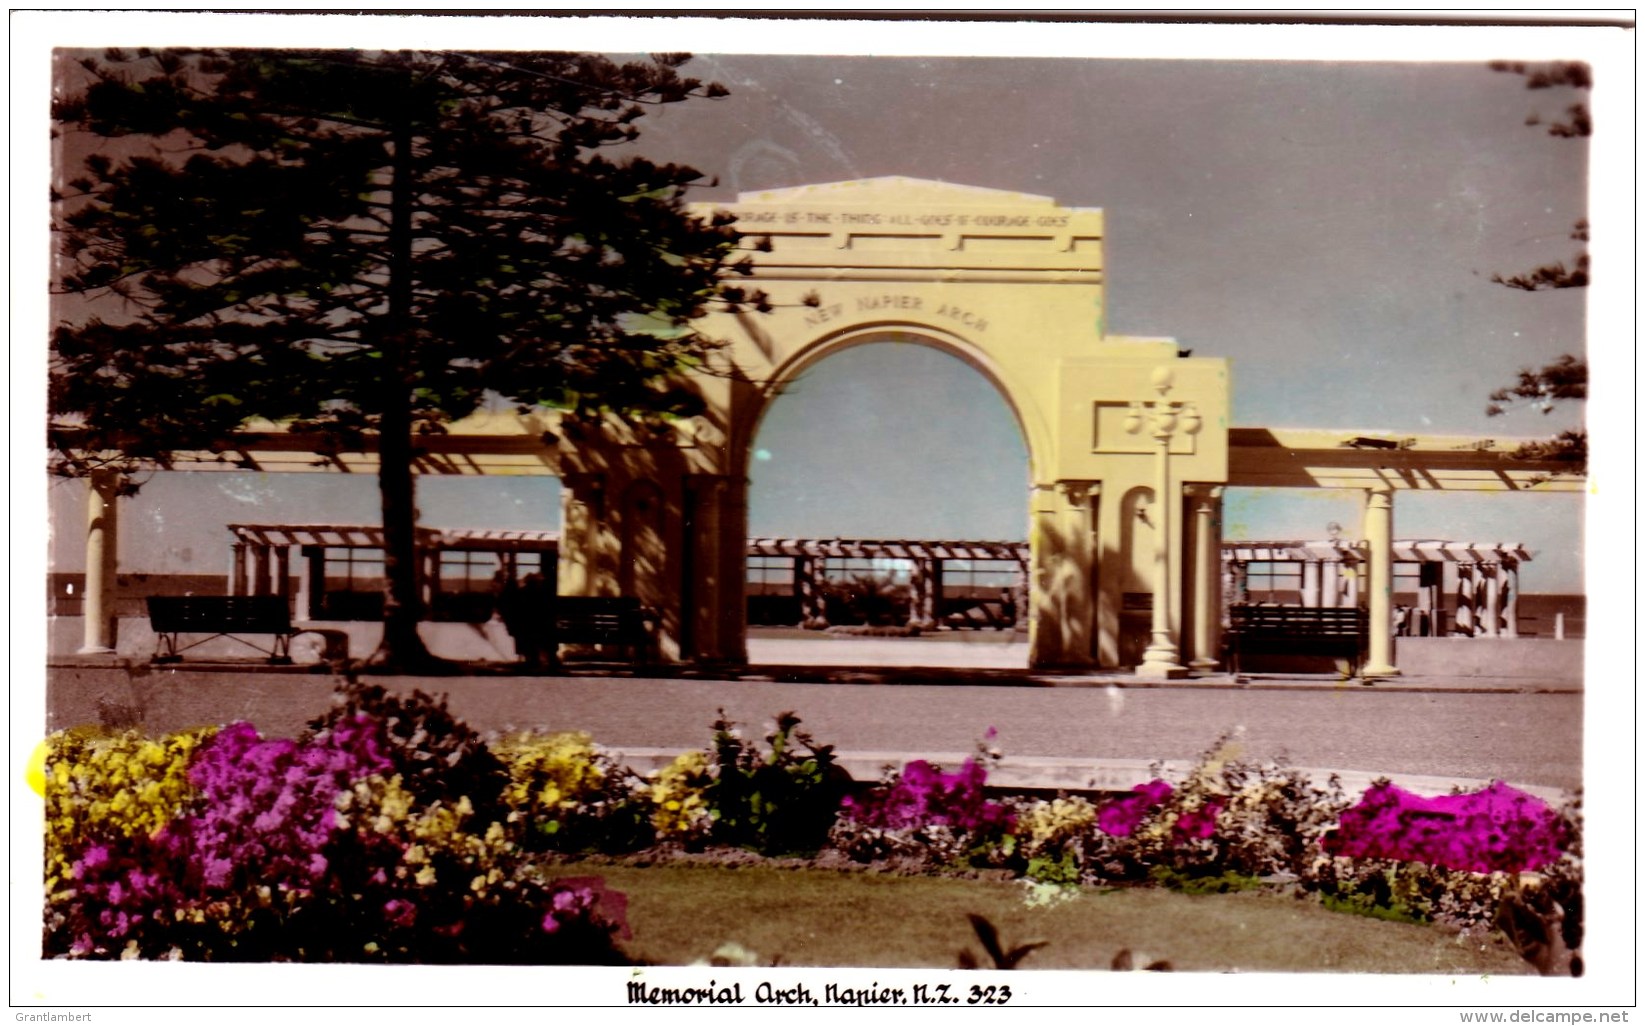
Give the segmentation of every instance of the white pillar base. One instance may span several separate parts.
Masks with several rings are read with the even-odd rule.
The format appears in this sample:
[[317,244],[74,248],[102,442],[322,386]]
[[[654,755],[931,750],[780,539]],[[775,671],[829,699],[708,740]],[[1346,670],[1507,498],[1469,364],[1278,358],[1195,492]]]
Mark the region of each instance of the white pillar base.
[[1134,669],[1134,675],[1141,678],[1152,679],[1183,679],[1189,677],[1189,669],[1183,666],[1169,663],[1155,663],[1145,662]]
[[1178,654],[1174,646],[1167,644],[1162,645],[1156,642],[1144,651],[1144,660],[1134,671],[1136,676],[1151,679],[1182,679],[1189,675],[1189,669],[1177,662]]

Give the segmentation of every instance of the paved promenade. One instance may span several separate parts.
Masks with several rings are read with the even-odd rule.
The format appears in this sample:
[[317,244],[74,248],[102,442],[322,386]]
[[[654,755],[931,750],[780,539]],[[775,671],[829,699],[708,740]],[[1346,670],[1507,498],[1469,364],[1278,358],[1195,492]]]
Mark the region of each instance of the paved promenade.
[[[484,731],[514,727],[587,731],[606,746],[644,758],[706,745],[719,710],[758,737],[778,712],[792,709],[820,742],[833,745],[865,771],[900,757],[967,754],[991,727],[995,745],[1026,774],[1052,786],[1078,786],[1083,779],[1116,784],[1145,773],[1150,760],[1190,761],[1225,734],[1234,733],[1244,753],[1366,779],[1384,773],[1398,780],[1480,781],[1498,778],[1543,789],[1571,789],[1582,784],[1583,700],[1580,682],[1520,678],[1396,679],[1369,686],[1328,676],[1220,676],[1164,683],[1114,675],[1045,674],[1004,667],[852,667],[791,663],[758,665],[734,676],[639,677],[617,669],[579,668],[567,676],[525,676],[478,664],[464,677],[377,677],[390,688],[448,694],[453,712]],[[326,706],[337,679],[313,668],[198,663],[154,668],[141,661],[59,657],[47,669],[49,729],[96,722],[135,722],[154,732],[245,718],[270,735],[294,734]]]

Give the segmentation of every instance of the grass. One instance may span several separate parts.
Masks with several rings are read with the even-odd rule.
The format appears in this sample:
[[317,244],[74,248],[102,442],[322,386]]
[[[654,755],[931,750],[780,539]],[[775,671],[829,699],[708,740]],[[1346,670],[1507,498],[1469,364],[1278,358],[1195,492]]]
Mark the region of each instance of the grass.
[[1159,888],[1084,889],[1076,899],[1044,907],[1027,908],[1022,884],[1007,881],[901,876],[757,866],[737,868],[704,865],[636,866],[566,863],[548,870],[558,876],[598,875],[627,896],[632,939],[624,944],[630,955],[649,964],[681,965],[705,961],[721,946],[732,942],[757,955],[761,965],[954,968],[961,948],[988,965],[966,916],[978,912],[996,925],[1006,948],[1034,941],[1049,942],[1024,960],[1023,969],[1107,969],[1115,955],[1125,948],[1171,962],[1176,971],[1419,973],[1469,976],[1526,974],[1531,969],[1498,939],[1465,938],[1445,929],[1333,912],[1310,900],[1264,891],[1189,896]]

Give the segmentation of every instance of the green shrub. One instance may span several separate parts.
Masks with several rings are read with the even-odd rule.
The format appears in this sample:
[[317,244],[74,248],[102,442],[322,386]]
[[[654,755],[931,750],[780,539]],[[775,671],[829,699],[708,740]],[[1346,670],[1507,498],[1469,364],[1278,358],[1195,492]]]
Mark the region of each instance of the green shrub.
[[704,794],[711,819],[714,841],[749,848],[768,855],[815,853],[825,843],[850,779],[835,765],[831,746],[816,745],[809,734],[797,729],[801,720],[791,712],[779,713],[773,732],[766,737],[768,750],[762,753],[756,745],[746,742],[722,711],[714,726],[714,772]]

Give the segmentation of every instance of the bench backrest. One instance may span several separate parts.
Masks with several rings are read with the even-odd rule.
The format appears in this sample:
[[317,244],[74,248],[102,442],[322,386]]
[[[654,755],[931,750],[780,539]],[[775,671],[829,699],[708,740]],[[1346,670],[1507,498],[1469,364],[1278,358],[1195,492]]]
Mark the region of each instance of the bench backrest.
[[238,631],[249,633],[287,633],[291,631],[290,608],[286,598],[279,596],[234,596],[151,596],[146,599],[151,626],[154,631],[166,633],[230,633]]
[[552,617],[556,634],[575,635],[589,642],[626,640],[645,634],[651,617],[638,598],[627,596],[559,596],[554,599]]
[[592,616],[623,613],[639,613],[643,608],[639,599],[631,596],[557,596],[552,600],[557,614],[564,613],[576,616]]
[[1230,606],[1230,629],[1237,633],[1250,634],[1319,635],[1326,636],[1356,636],[1366,632],[1368,621],[1365,610],[1353,607],[1324,608],[1289,606],[1237,606]]

